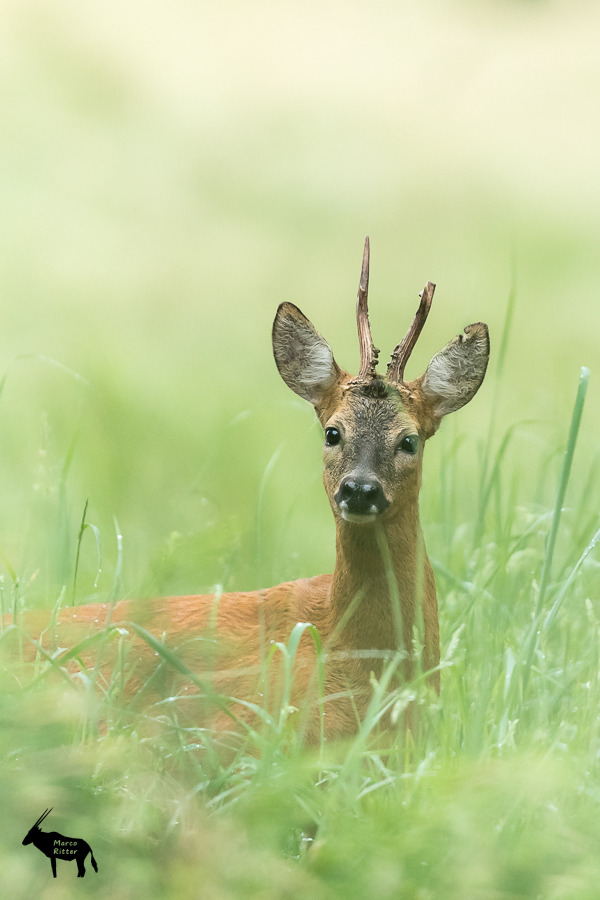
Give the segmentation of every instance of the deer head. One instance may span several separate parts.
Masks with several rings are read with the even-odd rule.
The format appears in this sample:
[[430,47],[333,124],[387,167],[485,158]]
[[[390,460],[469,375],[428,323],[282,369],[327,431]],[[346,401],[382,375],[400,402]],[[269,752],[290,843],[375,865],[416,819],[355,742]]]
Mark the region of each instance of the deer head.
[[22,843],[24,846],[32,842],[35,836],[36,832],[39,832],[39,827],[44,820],[49,814],[52,810],[52,808],[46,810],[39,818],[29,831]]
[[359,524],[393,520],[411,499],[416,501],[420,486],[424,443],[436,431],[443,417],[459,409],[472,399],[483,381],[489,357],[488,327],[481,322],[470,325],[434,356],[423,375],[409,382],[404,381],[405,367],[429,313],[435,285],[428,282],[422,293],[419,308],[406,335],[394,350],[385,377],[376,373],[379,352],[372,341],[368,316],[369,242],[366,238],[357,304],[357,320],[361,360],[358,376],[352,377],[339,367],[328,344],[297,306],[287,302],[279,305],[273,328],[273,347],[276,364],[285,383],[297,394],[312,403],[325,433],[323,481],[335,518]]

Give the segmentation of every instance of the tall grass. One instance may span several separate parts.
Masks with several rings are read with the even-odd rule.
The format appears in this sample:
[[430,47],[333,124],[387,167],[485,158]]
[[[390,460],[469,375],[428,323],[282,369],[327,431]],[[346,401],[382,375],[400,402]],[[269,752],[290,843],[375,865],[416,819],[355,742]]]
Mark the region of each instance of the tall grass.
[[[593,379],[575,447],[581,392],[567,437],[577,367],[597,355],[598,311],[597,93],[597,8],[592,4],[264,4],[7,2],[2,8],[3,125],[0,141],[3,192],[1,336],[0,439],[0,897],[89,896],[166,900],[460,898],[597,898],[600,788],[598,724],[600,627],[598,396]],[[404,330],[416,290],[429,276],[439,283],[439,304],[413,357],[415,375],[462,324],[481,318],[490,325],[496,362],[475,402],[444,424],[427,449],[421,507],[426,543],[438,584],[442,643],[442,697],[432,696],[419,669],[413,684],[397,686],[396,659],[389,660],[354,741],[306,747],[300,711],[289,706],[297,637],[316,643],[320,683],[326,646],[304,622],[265,661],[265,685],[283,671],[283,703],[255,708],[256,727],[214,733],[179,714],[180,699],[150,706],[131,696],[131,634],[151,645],[159,678],[171,667],[225,711],[230,704],[139,623],[96,631],[81,643],[52,644],[53,625],[61,606],[144,596],[245,590],[332,569],[333,527],[319,480],[320,434],[311,411],[285,396],[270,355],[268,332],[277,303],[291,299],[309,314],[349,371],[355,360],[355,325],[351,312],[364,233],[373,236],[373,325],[375,341],[391,349]],[[53,883],[48,860],[20,842],[33,822],[52,805],[48,828],[88,839],[101,869],[82,880],[63,862]],[[508,234],[519,252],[519,308],[514,264],[503,327]],[[419,709],[409,738],[400,724],[408,702]],[[83,666],[88,650],[113,661],[111,669]],[[386,709],[393,723],[383,744],[376,725]]]
[[[274,656],[283,660],[283,695],[278,709],[253,706],[257,725],[241,727],[232,713],[232,730],[217,733],[181,718],[176,697],[148,707],[130,701],[127,648],[133,632],[153,647],[158,668],[173,667],[225,711],[229,701],[187,668],[172,650],[137,624],[110,625],[70,647],[55,647],[22,624],[27,598],[19,574],[7,563],[11,583],[2,584],[3,612],[15,615],[0,636],[0,648],[9,648],[2,671],[0,780],[6,813],[2,822],[1,892],[8,897],[55,896],[47,859],[19,843],[44,807],[55,806],[53,829],[86,837],[99,861],[100,875],[90,872],[78,888],[85,896],[218,897],[493,898],[595,898],[600,868],[600,724],[600,565],[593,555],[600,531],[589,515],[593,479],[575,503],[568,476],[579,467],[576,442],[589,372],[583,369],[562,468],[556,475],[555,507],[539,505],[535,480],[516,482],[511,464],[512,423],[498,439],[494,462],[488,438],[471,521],[461,520],[456,495],[468,482],[461,458],[466,442],[460,434],[446,448],[436,507],[445,520],[428,522],[429,546],[438,584],[442,640],[442,694],[433,695],[420,671],[412,684],[398,684],[394,678],[400,659],[390,659],[373,685],[373,699],[354,740],[308,748],[290,700],[297,643],[307,629],[316,645],[321,686],[324,649],[313,626],[300,622],[266,662],[265,680],[275,676]],[[87,522],[87,504],[72,537],[72,584],[48,600],[50,629],[67,592],[77,592],[76,576]],[[268,542],[261,531],[267,482],[278,459],[274,454],[258,486],[256,541],[259,569],[267,565]],[[112,675],[85,667],[81,659],[92,646],[100,657],[106,645],[114,644]],[[118,599],[123,546],[118,525],[108,602]],[[416,727],[406,735],[401,714],[409,702],[417,707]],[[551,477],[560,447],[551,447],[541,469]],[[392,724],[383,741],[376,726],[390,712]],[[61,890],[75,873],[59,870]],[[34,642],[35,662],[24,648]]]

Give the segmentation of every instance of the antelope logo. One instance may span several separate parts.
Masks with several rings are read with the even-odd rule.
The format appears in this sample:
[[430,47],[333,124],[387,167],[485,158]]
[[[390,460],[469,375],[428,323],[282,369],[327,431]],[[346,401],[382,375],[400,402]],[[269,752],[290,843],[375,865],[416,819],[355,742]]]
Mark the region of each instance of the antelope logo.
[[91,848],[87,842],[81,839],[66,837],[56,832],[45,833],[40,830],[40,825],[53,809],[46,810],[29,831],[22,843],[26,845],[31,843],[49,858],[51,862],[53,877],[57,878],[56,865],[56,858],[69,861],[76,860],[78,869],[78,877],[85,877],[84,861],[88,853],[91,854],[91,862],[94,869],[98,873],[98,867]]

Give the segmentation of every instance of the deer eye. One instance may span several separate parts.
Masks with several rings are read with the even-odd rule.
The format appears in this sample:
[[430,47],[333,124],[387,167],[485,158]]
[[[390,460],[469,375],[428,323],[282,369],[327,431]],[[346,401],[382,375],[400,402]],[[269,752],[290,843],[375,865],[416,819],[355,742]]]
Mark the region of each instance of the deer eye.
[[418,435],[412,434],[413,435],[408,435],[403,438],[398,445],[398,449],[411,455],[417,454],[419,440]]
[[340,443],[341,437],[339,430],[333,427],[329,427],[325,429],[325,442],[327,446],[334,446]]

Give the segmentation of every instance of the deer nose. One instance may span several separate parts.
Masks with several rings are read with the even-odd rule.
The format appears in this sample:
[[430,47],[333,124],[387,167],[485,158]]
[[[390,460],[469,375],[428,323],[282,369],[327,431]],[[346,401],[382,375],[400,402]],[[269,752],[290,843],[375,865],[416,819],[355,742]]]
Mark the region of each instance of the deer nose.
[[342,481],[338,490],[334,497],[335,501],[342,512],[346,512],[352,515],[363,516],[380,515],[389,505],[380,482],[374,478],[358,478],[354,476],[346,476]]

